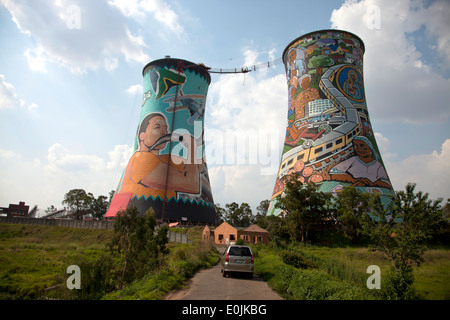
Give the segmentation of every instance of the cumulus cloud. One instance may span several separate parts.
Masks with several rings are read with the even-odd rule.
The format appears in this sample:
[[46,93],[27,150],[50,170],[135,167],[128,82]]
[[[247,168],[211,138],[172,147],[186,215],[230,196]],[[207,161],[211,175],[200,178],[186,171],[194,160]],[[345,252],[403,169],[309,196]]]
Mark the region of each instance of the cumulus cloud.
[[0,109],[9,109],[14,108],[17,104],[21,103],[20,102],[15,91],[15,87],[10,83],[6,81],[4,75],[0,74]]
[[38,47],[34,49],[29,48],[25,51],[24,55],[26,58],[30,70],[37,72],[43,73],[47,73],[46,61],[44,57],[45,55],[44,50],[42,47]]
[[123,15],[137,19],[139,21],[144,19],[149,12],[165,29],[178,36],[181,37],[184,32],[184,28],[180,24],[178,15],[173,11],[168,3],[160,0],[115,0],[107,2],[111,5],[117,7],[121,11]]
[[365,82],[366,95],[371,115],[380,119],[394,121],[403,121],[411,123],[430,123],[434,121],[446,121],[450,115],[448,104],[450,97],[450,81],[425,62],[423,54],[431,48],[425,47],[417,47],[411,34],[425,28],[428,42],[437,42],[433,49],[440,54],[448,69],[450,45],[448,32],[449,26],[448,14],[450,10],[450,4],[445,1],[437,1],[426,7],[423,3],[410,0],[393,1],[383,0],[364,0],[360,1],[348,0],[338,9],[333,11],[331,16],[332,28],[344,29],[360,36],[365,44],[366,51],[364,56]]
[[385,161],[390,178],[396,190],[403,190],[407,183],[417,183],[416,191],[429,192],[431,198],[435,199],[439,197],[446,199],[449,195],[447,190],[450,190],[450,139],[446,139],[443,143],[440,151],[434,151],[430,154],[416,154],[399,161],[394,161],[392,158]]
[[96,195],[108,195],[109,191],[115,189],[131,153],[131,147],[124,145],[117,145],[103,156],[73,153],[58,142],[49,147],[46,159],[29,159],[11,150],[0,149],[0,168],[8,167],[8,171],[1,169],[0,180],[0,203],[6,204],[21,201],[31,205],[38,205],[40,209],[44,210],[52,204],[59,208],[65,193],[74,188],[81,188]]
[[125,168],[125,167],[129,160],[132,154],[132,147],[131,147],[127,145],[116,145],[113,151],[108,151],[109,159],[110,159],[107,163],[107,169],[114,169]]
[[7,1],[3,3],[10,13],[19,30],[35,39],[37,44],[35,48],[28,48],[24,53],[32,71],[46,72],[48,63],[51,62],[64,67],[75,73],[82,73],[88,70],[102,68],[112,70],[117,66],[118,58],[123,57],[128,61],[136,61],[143,64],[150,59],[144,52],[145,45],[142,36],[132,34],[126,25],[124,16],[107,3],[99,1],[78,1],[75,6],[71,0],[59,0],[54,2],[44,1]]
[[133,96],[138,94],[142,94],[143,90],[143,86],[140,84],[134,84],[136,85],[131,85],[126,91],[128,94],[133,95]]
[[215,201],[223,207],[228,203],[235,202],[239,203],[246,202],[254,209],[259,205],[260,201],[271,198],[275,180],[275,175],[261,175],[258,166],[250,165],[235,165],[233,166],[225,166],[210,168],[208,170],[210,175],[211,185]]
[[10,150],[8,150],[0,149],[0,158],[3,159],[19,159],[20,157],[20,155]]
[[[215,201],[223,205],[230,202],[247,202],[255,209],[261,200],[270,198],[279,166],[285,129],[287,112],[287,90],[285,74],[272,74],[266,70],[266,72],[251,72],[247,74],[227,75],[221,75],[211,83],[208,93],[208,100],[205,124],[206,158]],[[257,63],[258,53],[252,50],[244,50],[245,63],[249,65]]]
[[[24,107],[26,103],[23,99],[20,99],[16,92],[14,85],[6,81],[5,76],[0,73],[0,110],[5,109],[13,109],[17,107]],[[39,106],[34,102],[28,105],[28,111],[35,111]]]

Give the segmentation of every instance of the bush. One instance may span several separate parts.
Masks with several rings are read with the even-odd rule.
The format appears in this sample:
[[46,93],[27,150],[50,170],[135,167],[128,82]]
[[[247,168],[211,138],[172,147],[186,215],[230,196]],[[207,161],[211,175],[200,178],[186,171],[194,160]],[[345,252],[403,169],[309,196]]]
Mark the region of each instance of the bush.
[[87,300],[95,300],[100,299],[103,295],[112,291],[115,289],[119,276],[119,269],[115,264],[111,256],[105,254],[93,261],[90,261],[83,259],[76,263],[80,268],[81,280],[82,285],[80,290],[74,290],[77,295],[78,299]]
[[297,300],[343,300],[366,299],[373,298],[364,292],[361,288],[355,287],[343,281],[337,279],[325,272],[320,270],[311,270],[297,269],[289,265],[276,266],[275,274],[278,279],[277,284],[277,289],[284,291],[292,296],[290,297]]
[[384,298],[390,300],[409,300],[416,299],[416,295],[414,285],[414,277],[412,267],[408,270],[391,270],[383,280],[383,289],[382,293]]
[[297,251],[291,250],[284,250],[282,251],[281,251],[280,255],[284,263],[294,266],[296,268],[306,269],[309,268],[315,268],[316,266],[313,262],[308,259],[301,253]]
[[148,274],[141,279],[135,281],[121,290],[116,291],[102,297],[105,300],[122,299],[133,299],[154,300],[161,299],[169,292],[182,286],[186,279],[192,277],[197,270],[202,268],[206,268],[211,266],[217,264],[220,256],[216,248],[201,242],[194,244],[187,244],[179,245],[171,250],[170,256],[165,262],[163,267],[157,271]]

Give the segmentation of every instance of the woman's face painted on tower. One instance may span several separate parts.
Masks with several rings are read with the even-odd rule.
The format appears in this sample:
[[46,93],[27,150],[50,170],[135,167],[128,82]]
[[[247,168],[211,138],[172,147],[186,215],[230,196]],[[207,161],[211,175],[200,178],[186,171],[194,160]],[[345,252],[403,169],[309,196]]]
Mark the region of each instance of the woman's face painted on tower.
[[[147,127],[145,131],[140,133],[139,139],[144,145],[147,149],[151,147],[157,140],[163,136],[168,134],[168,127],[165,119],[161,116],[157,116],[150,119]],[[162,144],[155,146],[154,150],[160,150],[165,148],[166,143],[162,143]],[[145,151],[142,148],[140,149]]]
[[353,148],[358,157],[365,162],[369,162],[374,160],[374,158],[373,153],[371,149],[364,141],[355,139],[353,141]]

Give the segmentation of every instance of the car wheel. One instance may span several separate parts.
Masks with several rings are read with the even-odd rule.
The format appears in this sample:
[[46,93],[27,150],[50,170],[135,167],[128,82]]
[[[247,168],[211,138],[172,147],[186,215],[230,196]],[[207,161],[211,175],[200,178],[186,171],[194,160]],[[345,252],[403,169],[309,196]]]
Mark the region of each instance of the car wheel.
[[223,275],[223,277],[226,277],[227,275],[225,271],[222,271]]

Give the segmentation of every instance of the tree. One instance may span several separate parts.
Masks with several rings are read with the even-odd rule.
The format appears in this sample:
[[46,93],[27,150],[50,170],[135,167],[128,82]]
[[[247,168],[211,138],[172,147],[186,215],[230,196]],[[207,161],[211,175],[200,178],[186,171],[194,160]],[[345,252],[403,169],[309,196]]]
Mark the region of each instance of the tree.
[[220,224],[225,221],[226,217],[226,211],[225,209],[221,207],[219,203],[217,203],[215,204],[216,216],[216,220],[217,224]]
[[56,207],[53,206],[55,205],[52,205],[45,210],[45,214],[48,215],[55,213],[58,211]]
[[91,213],[93,217],[99,220],[102,220],[107,211],[107,210],[109,206],[109,202],[106,200],[109,199],[105,196],[101,195],[96,198],[94,196],[92,193],[88,193],[89,201],[88,205],[90,213]]
[[152,208],[140,216],[136,207],[132,207],[118,213],[116,221],[114,225],[114,236],[111,242],[111,252],[118,253],[123,256],[123,266],[118,288],[121,289],[125,281],[130,282],[141,277],[159,267],[159,259],[161,254],[166,254],[168,250],[166,247],[168,240],[167,234],[168,230],[168,226],[162,226],[156,231],[157,222]]
[[306,242],[308,238],[308,233],[313,226],[321,222],[329,216],[329,202],[331,195],[318,191],[318,186],[313,183],[303,184],[299,179],[299,174],[295,172],[285,178],[286,180],[283,194],[279,195],[277,201],[276,206],[284,211],[286,215],[288,231],[292,240],[298,240],[299,235],[302,242]]
[[225,221],[229,223],[230,225],[235,226],[239,226],[243,227],[248,226],[254,222],[254,217],[252,213],[251,207],[246,203],[242,203],[239,205],[235,202],[225,205]]
[[270,200],[264,199],[266,200],[262,200],[259,205],[256,209],[257,209],[257,214],[261,215],[262,216],[266,216],[268,209],[268,208],[270,204]]
[[71,215],[75,217],[75,219],[81,219],[83,215],[89,213],[89,206],[91,199],[86,192],[82,189],[73,189],[66,193],[62,202],[63,205],[66,205]]
[[391,203],[386,207],[381,201],[380,194],[372,194],[369,204],[371,208],[371,214],[364,217],[362,225],[365,233],[369,236],[372,242],[371,247],[383,253],[391,265],[391,272],[386,278],[386,286],[385,292],[387,299],[409,299],[414,298],[414,285],[413,265],[419,266],[423,261],[423,255],[426,249],[426,241],[430,239],[438,226],[442,222],[443,212],[440,204],[442,199],[433,201],[428,198],[428,193],[423,194],[422,192],[415,193],[415,184],[408,184],[405,191],[398,191],[395,196],[391,196]]
[[257,208],[257,212],[254,220],[256,224],[263,228],[267,227],[266,226],[265,218],[267,214],[268,208],[270,204],[270,200],[265,199],[267,200],[262,200]]
[[337,219],[344,228],[344,234],[350,239],[353,244],[357,243],[360,239],[362,228],[361,224],[362,218],[368,214],[369,194],[361,192],[353,186],[347,186],[349,187],[344,187],[342,191],[338,193],[337,197],[335,198],[335,202]]
[[275,245],[279,245],[281,239],[285,239],[289,237],[286,219],[282,217],[273,215],[269,215],[271,216],[266,216],[264,220],[264,229],[265,229],[269,232],[269,236],[271,240]]

